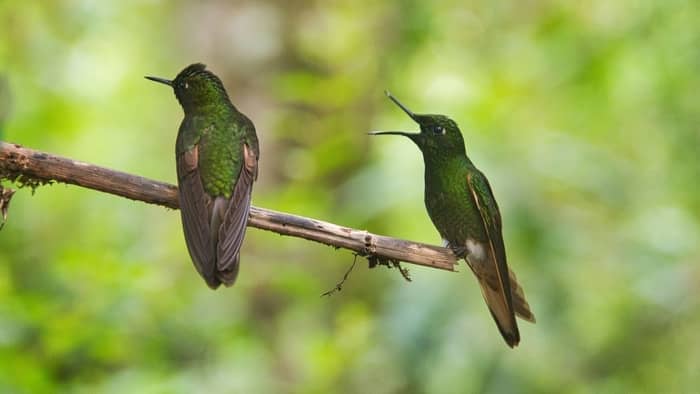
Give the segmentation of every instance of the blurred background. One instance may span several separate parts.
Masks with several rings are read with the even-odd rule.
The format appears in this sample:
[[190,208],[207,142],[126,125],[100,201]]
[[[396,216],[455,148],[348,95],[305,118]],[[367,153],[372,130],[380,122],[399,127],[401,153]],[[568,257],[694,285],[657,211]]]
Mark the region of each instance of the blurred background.
[[163,393],[222,392],[241,393],[693,392],[700,381],[700,245],[700,3],[689,1],[491,2],[421,1],[90,1],[0,2],[0,131],[3,140],[168,182],[175,182],[174,141],[182,113],[171,90],[143,79],[144,74],[173,78],[187,63],[202,62],[222,78],[234,103],[255,122],[262,146],[260,175],[253,194],[254,205],[321,219],[382,234],[436,244],[441,242],[423,207],[423,164],[419,151],[408,139],[366,136],[373,129],[415,130],[417,126],[383,96],[387,88],[416,112],[449,114],[462,128],[470,158],[488,175],[501,208],[509,261],[520,280],[539,322],[521,323],[522,345],[508,350],[483,302],[476,281],[464,264],[457,274],[409,266],[414,281],[407,284],[395,270],[358,264],[342,291],[328,298],[319,295],[333,287],[353,261],[352,253],[250,228],[243,250],[241,274],[235,287],[211,292],[195,272],[185,248],[178,212],[62,184],[18,191],[7,224],[0,234],[0,392],[52,392]]

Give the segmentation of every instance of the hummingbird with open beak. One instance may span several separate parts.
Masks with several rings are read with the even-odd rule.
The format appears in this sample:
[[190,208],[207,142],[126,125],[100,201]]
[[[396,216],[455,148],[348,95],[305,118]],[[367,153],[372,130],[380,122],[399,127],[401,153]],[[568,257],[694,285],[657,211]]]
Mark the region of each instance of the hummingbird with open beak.
[[425,184],[424,201],[431,220],[446,243],[458,257],[465,259],[479,282],[484,299],[506,343],[513,348],[520,342],[520,335],[515,316],[534,323],[535,319],[514,274],[507,265],[500,212],[487,178],[472,162],[466,153],[463,137],[459,128],[453,120],[443,115],[415,114],[388,92],[388,97],[419,125],[420,133],[411,133],[399,131],[372,132],[373,135],[400,135],[408,138],[416,144],[422,153],[425,167]]

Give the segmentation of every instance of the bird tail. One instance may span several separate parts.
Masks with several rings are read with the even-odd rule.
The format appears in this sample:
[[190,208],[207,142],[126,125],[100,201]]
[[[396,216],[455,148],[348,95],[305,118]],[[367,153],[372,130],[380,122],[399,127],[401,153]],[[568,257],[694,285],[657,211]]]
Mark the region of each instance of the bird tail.
[[513,314],[524,320],[535,323],[535,316],[531,311],[528,303],[525,298],[524,292],[512,270],[509,270],[509,280],[511,289],[512,305],[513,310],[510,309],[500,290],[500,285],[496,278],[472,268],[473,271],[477,277],[481,288],[484,299],[497,325],[500,332],[508,345],[511,347],[517,346],[520,340],[519,330]]
[[492,315],[501,334],[506,342],[511,348],[517,346],[520,340],[520,336],[517,324],[514,316],[503,296],[503,292],[500,291],[500,287],[495,287],[489,284],[488,280],[477,275],[484,299]]
[[516,276],[513,271],[509,269],[509,276],[511,288],[512,300],[514,311],[517,316],[522,319],[532,323],[536,323],[535,315],[531,312],[530,307],[525,297],[524,292],[522,288],[518,282]]

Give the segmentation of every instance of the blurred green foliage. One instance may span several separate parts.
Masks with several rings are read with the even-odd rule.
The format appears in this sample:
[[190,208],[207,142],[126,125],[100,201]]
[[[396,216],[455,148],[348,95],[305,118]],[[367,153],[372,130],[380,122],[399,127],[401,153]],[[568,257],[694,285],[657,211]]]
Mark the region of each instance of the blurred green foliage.
[[415,129],[415,125],[386,100],[382,92],[386,87],[417,112],[446,113],[460,123],[471,158],[489,177],[501,207],[510,263],[523,284],[539,323],[521,323],[522,345],[512,352],[503,343],[466,266],[457,275],[413,267],[414,283],[406,283],[395,270],[356,268],[341,292],[327,299],[318,296],[334,286],[352,260],[351,253],[256,230],[248,231],[239,281],[234,288],[210,291],[196,274],[187,254],[176,212],[74,187],[55,185],[17,192],[0,239],[0,392],[271,392],[317,393],[616,392],[694,392],[700,379],[700,181],[700,3],[691,1],[547,2],[367,1],[111,2],[83,1],[22,2],[0,1],[0,72],[7,80],[12,106],[2,130],[7,141],[174,183],[174,138],[182,113],[171,92],[142,79],[143,75],[173,76],[187,64],[201,60],[222,77],[235,104],[255,121],[261,141],[261,171],[253,196],[256,205],[323,219],[384,234],[437,244],[439,240],[422,206],[422,163],[418,150],[404,139],[370,139],[364,132],[374,129]]

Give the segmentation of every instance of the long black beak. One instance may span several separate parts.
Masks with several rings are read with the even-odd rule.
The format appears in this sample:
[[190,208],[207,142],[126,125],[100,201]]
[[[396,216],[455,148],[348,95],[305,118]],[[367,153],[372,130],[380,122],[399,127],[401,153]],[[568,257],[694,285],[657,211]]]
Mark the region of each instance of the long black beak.
[[[368,133],[370,135],[399,135],[407,137],[414,140],[414,137],[420,135],[420,133],[411,133],[400,131],[373,131]],[[385,90],[385,93],[389,99],[390,99],[397,105],[410,117],[415,121],[418,122],[416,115],[399,101],[387,90]]]
[[172,86],[172,81],[163,78],[151,76],[145,76],[146,79],[156,82],[164,84],[170,86]]
[[411,138],[412,138],[412,136],[419,134],[417,133],[411,133],[399,131],[372,131],[367,133],[370,135],[398,135],[405,136]]
[[404,105],[397,99],[387,90],[385,90],[385,93],[390,100],[391,100],[405,112],[412,119],[417,122],[416,115]]

